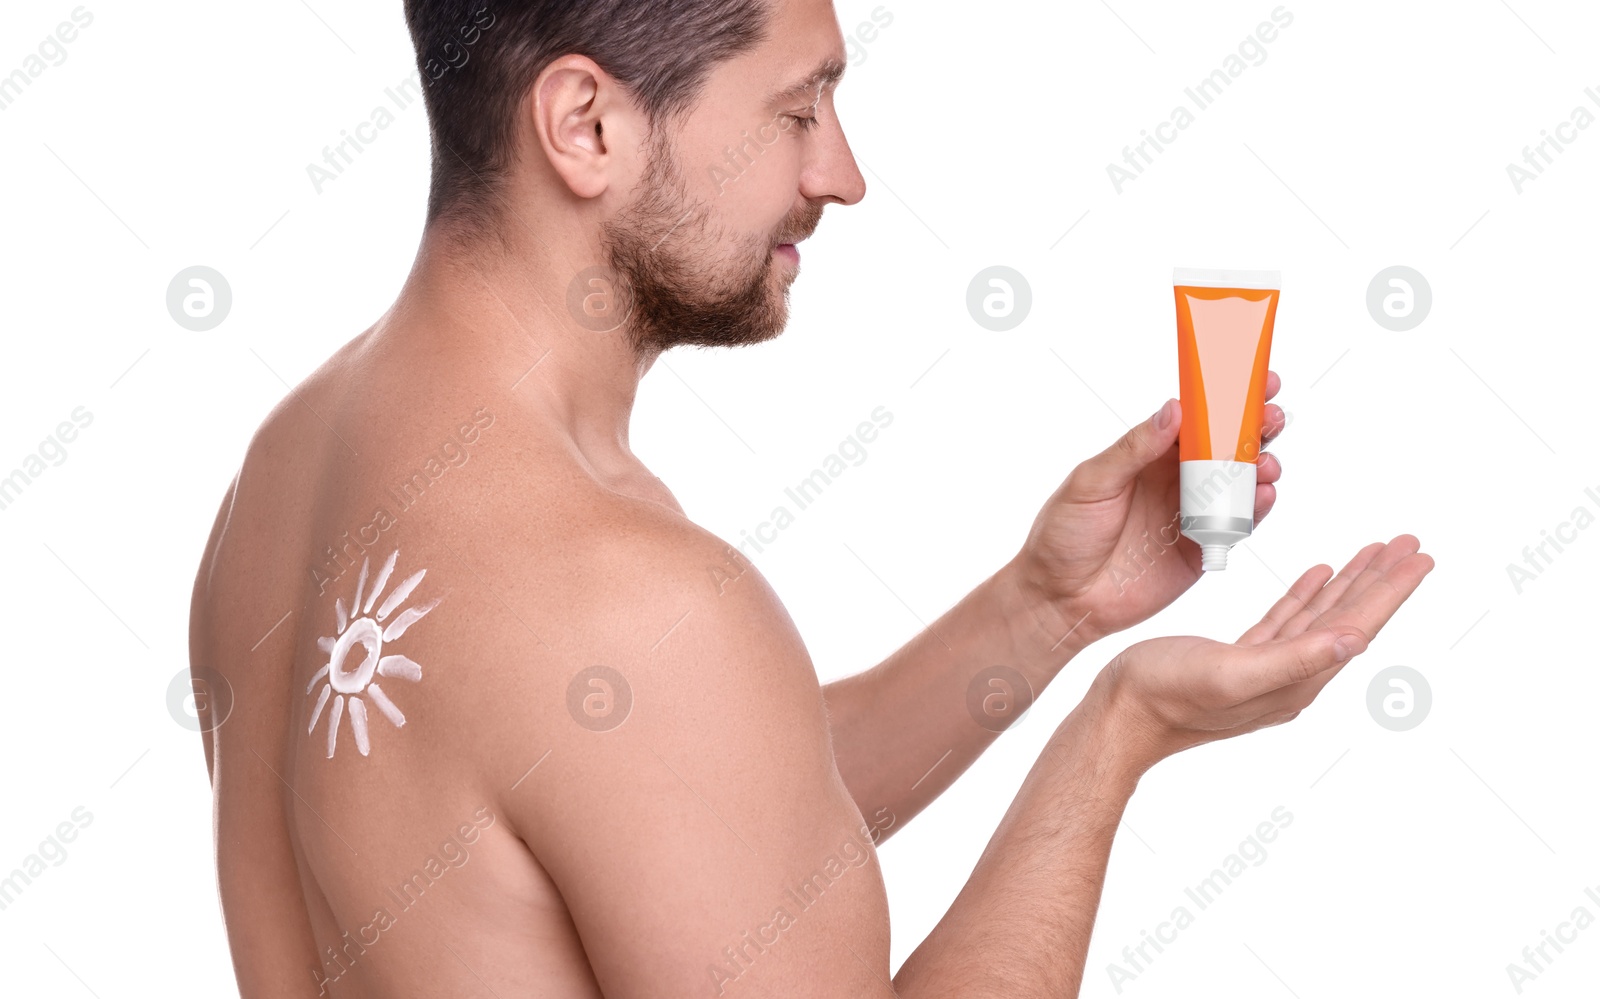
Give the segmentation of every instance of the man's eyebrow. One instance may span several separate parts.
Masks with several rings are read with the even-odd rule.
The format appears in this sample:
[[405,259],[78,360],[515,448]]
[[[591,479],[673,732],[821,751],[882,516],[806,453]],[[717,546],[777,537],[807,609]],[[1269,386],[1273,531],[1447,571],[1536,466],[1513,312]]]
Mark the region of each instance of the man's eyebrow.
[[819,86],[832,87],[840,81],[846,71],[846,64],[841,60],[830,58],[821,63],[808,77],[773,91],[767,98],[767,106],[774,106],[812,95]]

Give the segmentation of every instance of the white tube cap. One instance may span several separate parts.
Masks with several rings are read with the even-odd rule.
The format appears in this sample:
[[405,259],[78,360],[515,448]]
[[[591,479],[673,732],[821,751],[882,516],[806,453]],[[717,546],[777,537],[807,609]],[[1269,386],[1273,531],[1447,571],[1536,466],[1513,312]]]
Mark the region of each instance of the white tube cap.
[[1180,521],[1182,534],[1201,546],[1203,571],[1217,571],[1226,569],[1228,550],[1235,544],[1250,536],[1253,529],[1257,465],[1248,462],[1209,460],[1180,461]]

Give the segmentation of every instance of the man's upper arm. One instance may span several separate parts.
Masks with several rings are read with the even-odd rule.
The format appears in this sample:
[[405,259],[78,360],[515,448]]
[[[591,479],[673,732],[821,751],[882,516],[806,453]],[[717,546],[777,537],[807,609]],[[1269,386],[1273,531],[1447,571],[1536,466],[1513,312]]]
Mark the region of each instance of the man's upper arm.
[[610,999],[730,994],[844,997],[888,992],[888,906],[871,837],[894,819],[860,814],[834,766],[824,705],[812,664],[788,615],[756,569],[710,534],[688,526],[655,524],[589,561],[526,696],[564,700],[542,732],[529,725],[511,735],[529,751],[552,750],[535,773],[502,800],[508,816],[562,892],[602,989]]

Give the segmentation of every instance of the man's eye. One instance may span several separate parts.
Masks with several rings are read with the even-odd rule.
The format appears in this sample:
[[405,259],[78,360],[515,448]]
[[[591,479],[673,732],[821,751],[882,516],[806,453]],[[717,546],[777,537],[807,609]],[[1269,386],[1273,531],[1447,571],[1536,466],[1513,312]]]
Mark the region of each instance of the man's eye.
[[803,131],[808,131],[817,127],[818,121],[817,117],[805,117],[794,115],[788,115],[787,117],[796,122]]

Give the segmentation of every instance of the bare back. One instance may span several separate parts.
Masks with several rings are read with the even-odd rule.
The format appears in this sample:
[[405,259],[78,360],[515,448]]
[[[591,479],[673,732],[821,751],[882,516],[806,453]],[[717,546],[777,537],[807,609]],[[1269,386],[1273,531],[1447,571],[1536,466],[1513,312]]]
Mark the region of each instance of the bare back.
[[[257,434],[224,500],[195,583],[191,618],[191,669],[217,671],[232,689],[227,720],[207,734],[221,894],[242,995],[717,995],[721,946],[766,922],[785,885],[802,883],[833,844],[869,832],[821,916],[760,975],[793,973],[838,933],[875,965],[887,966],[888,922],[871,835],[833,766],[822,696],[791,624],[754,569],[685,519],[659,481],[600,484],[570,445],[528,416],[515,390],[480,372],[444,374],[369,334],[354,340],[279,405]],[[726,707],[750,697],[749,732],[726,731],[738,758],[717,763],[702,737],[718,711],[699,685],[745,681],[689,674],[671,652],[674,632],[692,642],[716,610],[769,621],[786,654],[733,692]],[[653,927],[704,919],[706,943],[686,958],[662,957],[659,982],[598,953],[643,953],[669,942],[648,939]],[[743,878],[750,900],[741,907],[710,879],[676,898],[627,897],[651,890],[649,871],[679,865],[683,885],[700,865]],[[704,579],[716,603],[673,605],[689,580]]]

